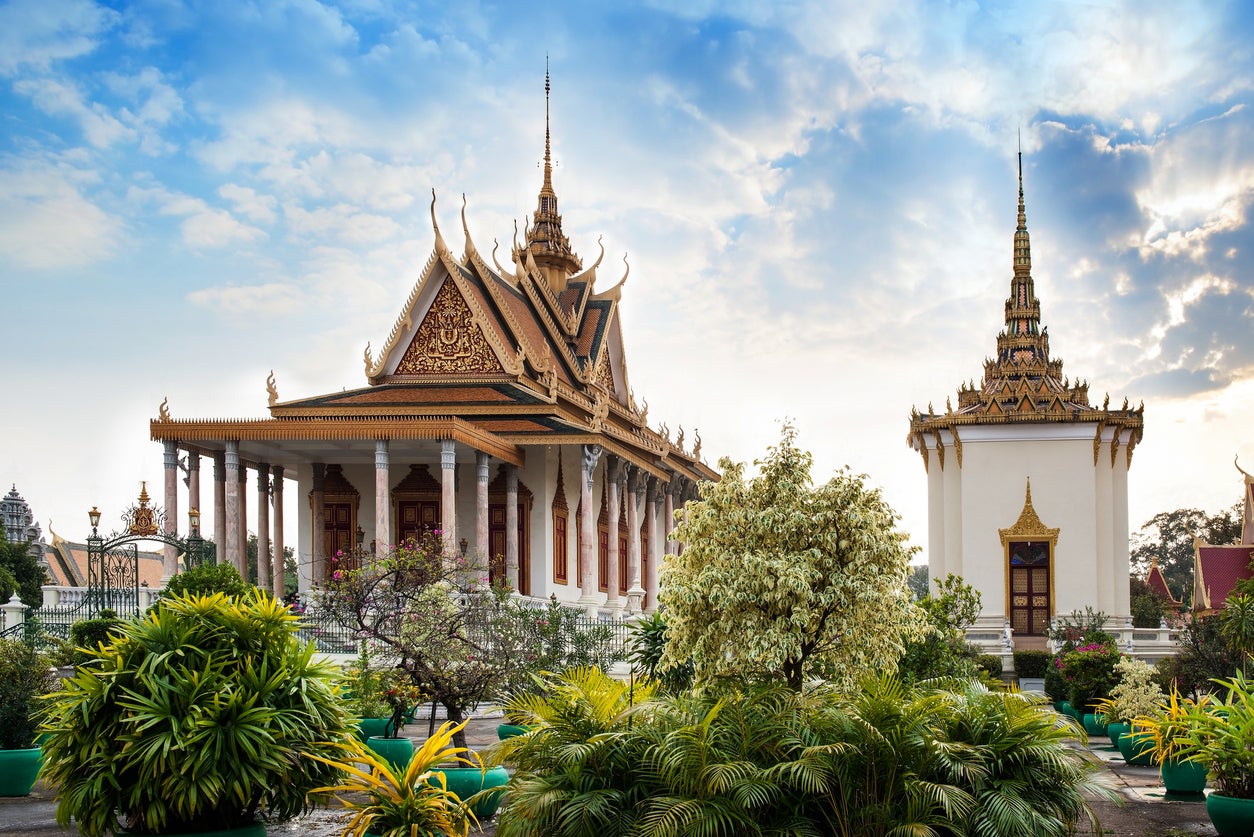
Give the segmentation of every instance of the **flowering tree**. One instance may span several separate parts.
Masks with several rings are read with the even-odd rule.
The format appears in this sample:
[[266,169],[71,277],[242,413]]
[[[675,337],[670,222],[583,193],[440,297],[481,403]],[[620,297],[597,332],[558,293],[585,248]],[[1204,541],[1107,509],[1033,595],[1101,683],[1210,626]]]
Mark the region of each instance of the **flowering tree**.
[[[365,562],[355,569],[336,569],[318,598],[318,605],[367,644],[374,663],[403,674],[410,684],[434,702],[446,707],[449,720],[459,724],[478,703],[493,700],[522,687],[539,670],[559,670],[572,663],[606,665],[613,661],[609,628],[581,628],[572,612],[554,602],[539,609],[513,598],[506,588],[489,588],[486,568],[475,565],[462,556],[446,554],[438,531],[396,547],[383,559]],[[464,746],[464,733],[458,732],[458,746]]]
[[797,691],[810,677],[821,677],[849,687],[867,673],[894,669],[907,641],[918,634],[922,621],[905,583],[912,549],[896,526],[898,516],[864,480],[843,470],[821,487],[812,486],[811,455],[796,446],[794,427],[784,424],[781,441],[756,463],[760,476],[746,481],[743,464],[723,458],[719,483],[701,483],[701,500],[688,505],[672,537],[686,544],[679,556],[667,555],[662,570],[660,601],[667,614],[668,636],[662,667],[683,665],[691,655],[698,680],[733,678],[783,681]]

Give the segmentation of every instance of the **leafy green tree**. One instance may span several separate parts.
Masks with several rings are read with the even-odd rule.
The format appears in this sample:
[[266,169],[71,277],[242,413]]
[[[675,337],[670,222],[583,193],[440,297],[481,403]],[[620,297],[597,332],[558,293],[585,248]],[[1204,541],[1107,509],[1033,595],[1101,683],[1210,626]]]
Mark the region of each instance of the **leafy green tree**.
[[10,542],[7,538],[3,525],[0,523],[0,603],[7,602],[16,590],[23,603],[31,607],[39,607],[42,603],[42,587],[46,579],[46,574],[38,559],[32,550],[30,541]]
[[927,564],[912,565],[907,579],[907,583],[911,593],[916,601],[926,598],[929,594],[929,568]]
[[922,636],[910,642],[899,665],[901,675],[904,680],[911,682],[945,676],[972,677],[979,663],[978,650],[965,641],[965,631],[977,620],[981,606],[980,593],[952,572],[938,582],[936,594],[927,596],[919,601],[919,607],[926,616],[927,624]]
[[823,486],[814,487],[811,476],[812,455],[796,446],[796,429],[784,423],[781,440],[757,464],[759,476],[746,480],[744,464],[721,459],[721,481],[700,484],[701,499],[688,505],[672,536],[686,545],[678,556],[667,554],[662,570],[660,603],[666,610],[669,635],[662,666],[679,666],[692,657],[697,680],[777,680],[798,691],[809,678],[820,677],[850,686],[867,672],[894,669],[907,641],[918,633],[922,624],[905,582],[912,550],[895,524],[899,518],[877,491],[866,488],[865,479],[842,470]]
[[[284,592],[286,596],[298,591],[299,583],[295,558],[295,552],[291,546],[284,546]],[[248,580],[255,585],[258,579],[258,569],[257,564],[259,547],[258,536],[250,531],[246,548],[248,575]],[[271,543],[267,561],[271,561],[273,556],[273,543]]]
[[1144,524],[1131,538],[1130,562],[1132,575],[1144,579],[1155,557],[1169,588],[1175,597],[1188,604],[1192,599],[1194,562],[1193,539],[1195,535],[1213,544],[1230,544],[1238,541],[1241,534],[1243,512],[1240,503],[1214,514],[1191,508],[1159,513]]
[[1158,628],[1167,612],[1168,604],[1162,595],[1153,589],[1142,579],[1131,575],[1129,580],[1130,594],[1130,609],[1134,627],[1141,628]]

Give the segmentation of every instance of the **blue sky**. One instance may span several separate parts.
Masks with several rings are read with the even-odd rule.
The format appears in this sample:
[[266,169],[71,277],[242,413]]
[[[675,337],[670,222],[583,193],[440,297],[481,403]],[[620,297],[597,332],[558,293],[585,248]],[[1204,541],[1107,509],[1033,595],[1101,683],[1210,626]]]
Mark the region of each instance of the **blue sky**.
[[1015,152],[1021,137],[1036,286],[1055,356],[1096,395],[1146,403],[1146,432],[1129,477],[1133,529],[1157,512],[1192,505],[1215,511],[1240,497],[1232,456],[1254,464],[1248,419],[1254,406],[1250,204],[1254,187],[1252,15],[1241,3],[652,2],[644,3],[145,2],[100,4],[79,0],[11,0],[0,9],[0,287],[8,314],[1,480],[18,485],[44,527],[80,540],[91,504],[118,515],[145,481],[161,484],[161,452],[146,431],[164,397],[174,417],[264,416],[270,369],[285,400],[363,384],[362,349],[382,343],[431,250],[430,193],[453,250],[458,250],[462,193],[472,234],[485,254],[533,209],[542,174],[545,53],[551,65],[555,184],[574,249],[632,265],[623,307],[631,384],[655,421],[701,431],[707,456],[752,460],[778,437],[778,420],[793,419],[822,479],[845,463],[883,487],[917,546],[926,546],[925,470],[905,441],[910,407],[945,403],[993,351],[1009,286],[1016,199]]

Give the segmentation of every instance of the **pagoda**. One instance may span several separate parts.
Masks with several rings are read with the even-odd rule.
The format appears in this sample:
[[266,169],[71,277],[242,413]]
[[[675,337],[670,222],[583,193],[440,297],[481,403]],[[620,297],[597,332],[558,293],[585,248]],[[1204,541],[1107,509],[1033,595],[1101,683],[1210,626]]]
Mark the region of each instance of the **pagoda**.
[[[471,237],[464,196],[460,213],[465,247],[456,256],[441,231],[432,194],[433,250],[381,348],[363,351],[365,385],[314,397],[282,400],[273,373],[267,381],[269,417],[255,420],[173,418],[166,404],[150,423],[151,437],[166,446],[166,510],[172,519],[178,503],[178,467],[188,470],[188,507],[199,508],[200,459],[214,462],[215,542],[224,558],[241,568],[248,528],[257,530],[263,548],[282,555],[281,494],[293,482],[301,498],[296,547],[302,589],[320,585],[336,562],[364,561],[425,530],[439,530],[449,551],[485,562],[493,580],[528,596],[578,603],[590,612],[635,612],[655,606],[658,573],[674,511],[696,495],[696,483],[718,477],[701,459],[699,434],[690,450],[664,426],[650,428],[647,403],[638,403],[630,386],[620,305],[630,268],[615,282],[600,279],[604,249],[586,269],[566,235],[553,181],[549,108],[550,83],[547,71],[543,183],[523,240],[512,244],[508,268],[497,260],[497,246],[486,260]],[[247,472],[257,474],[256,517],[247,519]],[[277,567],[268,581],[278,589]]]
[[1063,360],[1050,358],[1048,329],[1041,324],[1041,305],[1035,293],[1020,153],[1017,227],[1013,239],[1013,272],[1004,310],[1004,329],[997,335],[995,356],[985,360],[982,378],[959,386],[956,406],[947,397],[945,411],[911,409],[908,443],[921,454],[928,481],[928,557],[930,577],[936,581],[951,573],[961,576],[981,593],[982,614],[970,635],[990,650],[1043,646],[1053,619],[1089,607],[1115,618],[1113,624],[1123,626],[1129,613],[1129,573],[1127,477],[1134,449],[1143,437],[1143,405],[1111,407],[1107,395],[1099,407],[1090,403],[1088,382],[1063,376]]

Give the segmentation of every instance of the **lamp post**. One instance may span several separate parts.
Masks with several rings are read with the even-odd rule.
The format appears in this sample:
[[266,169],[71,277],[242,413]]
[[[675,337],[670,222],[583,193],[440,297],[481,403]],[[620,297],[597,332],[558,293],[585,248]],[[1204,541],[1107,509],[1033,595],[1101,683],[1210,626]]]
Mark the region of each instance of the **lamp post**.
[[[89,604],[94,599],[103,599],[103,540],[97,532],[102,514],[94,504],[88,514],[91,530],[91,534],[87,537],[88,557],[88,589],[87,596]],[[100,601],[94,603],[96,607],[104,606]]]
[[200,512],[196,507],[188,510],[189,528],[186,550],[188,569],[199,566],[204,562],[203,549],[203,540],[200,534]]

